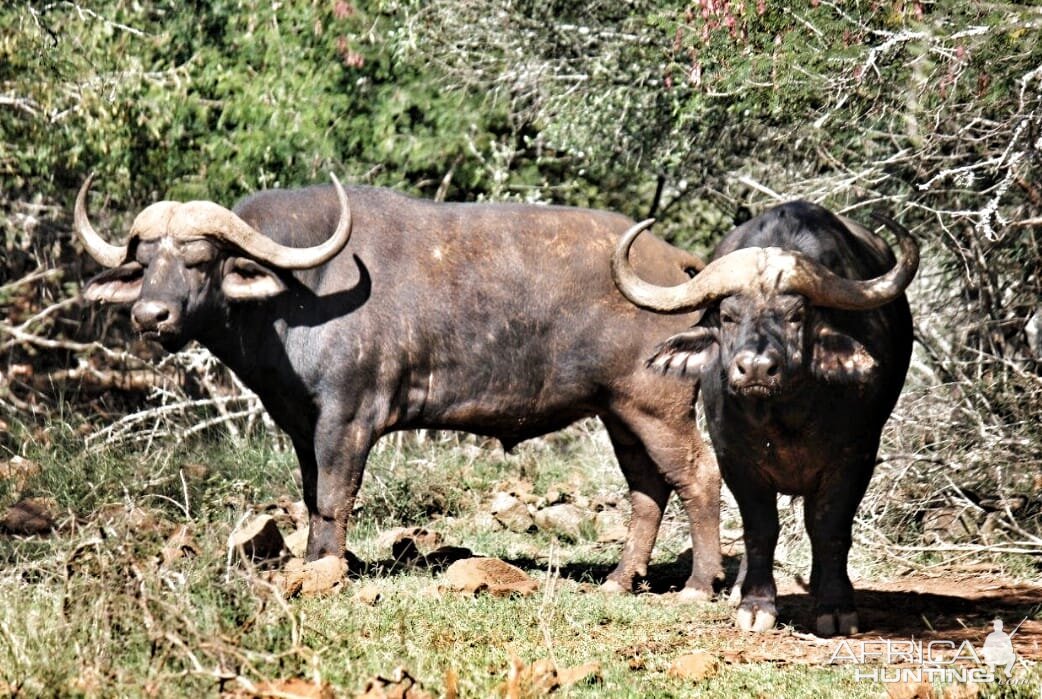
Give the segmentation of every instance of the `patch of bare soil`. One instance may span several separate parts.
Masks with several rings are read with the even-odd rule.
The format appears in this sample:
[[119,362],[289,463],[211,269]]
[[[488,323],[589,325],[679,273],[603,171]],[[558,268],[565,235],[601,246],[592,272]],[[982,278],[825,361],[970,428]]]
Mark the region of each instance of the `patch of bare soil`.
[[[978,573],[949,572],[937,576],[912,575],[889,581],[856,581],[855,587],[862,632],[846,639],[853,641],[950,641],[957,647],[967,640],[979,653],[995,619],[1001,619],[1020,659],[1042,661],[1042,621],[1032,620],[1042,607],[1042,586]],[[842,638],[822,639],[809,632],[813,617],[812,598],[794,582],[779,584],[779,628],[766,634],[748,634],[732,628],[709,633],[725,635],[719,639],[727,662],[764,662],[807,664],[828,664]]]

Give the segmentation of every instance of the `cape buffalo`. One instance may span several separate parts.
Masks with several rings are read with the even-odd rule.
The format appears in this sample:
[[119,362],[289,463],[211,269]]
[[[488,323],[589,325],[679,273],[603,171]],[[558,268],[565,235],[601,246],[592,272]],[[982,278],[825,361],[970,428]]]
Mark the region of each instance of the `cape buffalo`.
[[[676,489],[689,516],[694,562],[685,597],[706,597],[719,571],[719,478],[713,454],[695,432],[693,388],[645,372],[639,358],[652,350],[654,339],[687,327],[692,318],[669,318],[634,308],[616,291],[609,274],[609,258],[618,238],[633,222],[620,215],[573,208],[511,204],[456,204],[422,201],[380,188],[340,186],[335,177],[333,185],[256,193],[229,210],[212,202],[158,202],[137,215],[125,246],[107,244],[90,226],[84,205],[91,179],[80,189],[75,206],[75,229],[90,255],[110,269],[89,281],[83,294],[90,300],[131,303],[134,327],[174,352],[193,339],[206,346],[258,394],[276,423],[290,435],[302,470],[304,498],[311,516],[307,558],[344,554],[346,529],[370,449],[379,437],[395,430],[422,428],[461,430],[497,438],[506,448],[595,414],[603,420],[631,493],[632,517],[620,562],[604,584],[609,590],[630,589],[635,575],[645,575],[666,500]],[[697,257],[650,238],[635,249],[640,272],[662,284],[679,283],[704,266]]]
[[705,309],[695,327],[668,338],[646,361],[658,373],[693,377],[701,383],[709,430],[724,479],[733,492],[743,518],[747,573],[741,588],[738,624],[744,630],[763,631],[774,626],[776,611],[772,563],[778,533],[777,492],[804,496],[805,525],[812,543],[811,592],[816,602],[816,631],[823,635],[856,633],[858,623],[851,584],[846,571],[853,518],[872,474],[883,426],[899,396],[911,355],[912,321],[904,291],[918,269],[918,247],[903,228],[888,219],[882,219],[900,240],[901,259],[897,263],[887,244],[866,229],[808,202],[781,205],[731,231],[718,246],[711,264],[684,285],[662,287],[642,280],[628,262],[629,247],[651,221],[635,225],[621,240],[612,261],[614,279],[627,298],[641,307],[672,313]]

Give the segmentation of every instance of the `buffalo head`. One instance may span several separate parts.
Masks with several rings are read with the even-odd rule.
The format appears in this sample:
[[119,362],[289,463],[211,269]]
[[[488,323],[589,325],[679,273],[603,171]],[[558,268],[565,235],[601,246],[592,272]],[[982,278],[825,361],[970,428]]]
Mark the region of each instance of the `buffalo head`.
[[199,326],[213,316],[208,313],[228,302],[241,302],[268,298],[286,289],[277,270],[298,270],[321,266],[344,248],[351,234],[351,215],[346,193],[335,176],[331,176],[340,202],[341,218],[333,235],[320,245],[306,248],[285,247],[262,234],[230,210],[210,201],[161,201],[147,207],[134,219],[127,244],[120,246],[109,244],[96,232],[88,220],[85,202],[93,175],[82,185],[75,203],[74,227],[88,253],[102,265],[113,268],[91,279],[84,290],[85,298],[113,303],[133,303],[131,314],[135,328],[160,342],[167,350],[176,350],[198,334]]
[[654,222],[650,220],[634,225],[620,240],[612,259],[612,274],[619,289],[634,305],[669,314],[703,309],[705,313],[696,326],[665,341],[648,360],[647,365],[663,373],[697,376],[710,367],[719,367],[732,394],[757,398],[770,398],[783,393],[809,376],[831,382],[860,382],[871,376],[878,366],[870,351],[858,340],[830,319],[840,317],[829,310],[866,311],[879,308],[899,298],[916,273],[919,259],[918,248],[905,229],[889,219],[879,217],[898,237],[901,255],[892,269],[874,279],[854,280],[838,275],[821,263],[797,251],[773,247],[744,247],[717,258],[686,284],[673,287],[658,287],[639,278],[628,261],[629,248],[637,237]]

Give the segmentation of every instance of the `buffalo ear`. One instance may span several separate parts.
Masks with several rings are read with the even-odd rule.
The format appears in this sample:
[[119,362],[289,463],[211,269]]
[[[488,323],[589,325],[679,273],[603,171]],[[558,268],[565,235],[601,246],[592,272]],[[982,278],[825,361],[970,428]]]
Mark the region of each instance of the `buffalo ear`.
[[719,352],[716,331],[710,328],[696,327],[672,336],[655,348],[654,353],[645,361],[645,366],[660,373],[683,377],[699,377],[704,370],[717,359]]
[[839,383],[862,383],[869,380],[879,367],[878,362],[863,344],[854,338],[827,325],[821,324],[815,334],[812,364],[813,372],[825,381]]
[[237,301],[260,300],[276,295],[286,290],[286,286],[272,270],[250,259],[238,257],[230,258],[226,265],[221,285],[224,294],[229,300]]
[[87,300],[111,303],[132,303],[139,297],[142,286],[144,268],[136,262],[131,262],[98,274],[88,281],[82,293]]

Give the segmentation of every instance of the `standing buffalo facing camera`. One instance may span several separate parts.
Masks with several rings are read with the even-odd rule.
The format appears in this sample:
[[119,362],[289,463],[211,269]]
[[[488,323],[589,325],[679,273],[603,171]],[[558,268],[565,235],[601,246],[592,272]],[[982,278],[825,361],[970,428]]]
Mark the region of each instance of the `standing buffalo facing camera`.
[[[712,453],[695,432],[693,387],[644,371],[641,360],[659,338],[686,328],[694,318],[671,318],[636,309],[616,290],[609,273],[609,258],[618,238],[633,222],[616,214],[581,209],[507,204],[450,204],[421,201],[382,188],[344,188],[334,185],[258,193],[229,210],[212,202],[158,202],[136,216],[126,246],[110,245],[89,225],[85,205],[90,179],[76,197],[75,228],[90,255],[110,269],[91,280],[83,291],[86,299],[131,304],[134,327],[174,352],[194,338],[209,349],[258,394],[276,423],[290,435],[302,470],[304,498],[311,516],[307,558],[344,554],[346,529],[371,447],[384,433],[411,428],[455,429],[495,437],[507,448],[594,414],[603,420],[630,489],[632,516],[622,557],[605,587],[628,590],[646,570],[668,496],[676,489],[689,515],[694,556],[685,596],[706,597],[719,570],[719,477]],[[634,250],[641,273],[663,284],[678,284],[703,266],[696,257],[651,238]]]
[[667,313],[705,311],[693,328],[668,338],[647,358],[647,366],[659,373],[691,377],[701,383],[709,430],[723,477],[734,494],[743,518],[747,573],[741,588],[738,625],[745,630],[763,631],[773,627],[776,617],[773,557],[779,531],[776,494],[803,495],[806,527],[812,543],[811,592],[816,601],[816,631],[823,635],[857,633],[858,621],[847,565],[853,518],[871,477],[883,427],[897,400],[910,361],[913,324],[904,291],[918,269],[918,247],[903,228],[883,218],[900,242],[901,259],[896,261],[887,244],[866,229],[808,202],[781,205],[731,231],[718,246],[711,264],[686,284],[666,288],[645,282],[628,261],[629,247],[651,221],[635,225],[621,240],[611,263],[618,288],[637,306]]

